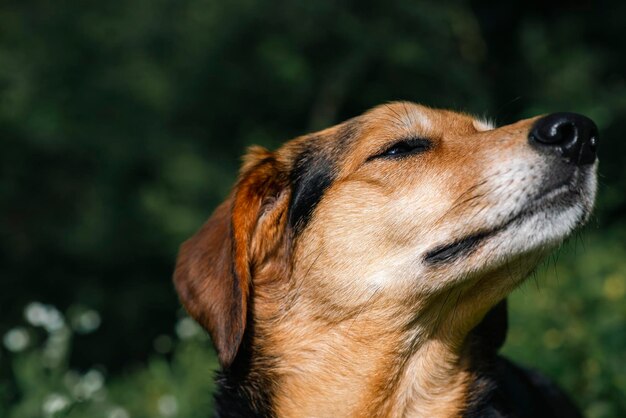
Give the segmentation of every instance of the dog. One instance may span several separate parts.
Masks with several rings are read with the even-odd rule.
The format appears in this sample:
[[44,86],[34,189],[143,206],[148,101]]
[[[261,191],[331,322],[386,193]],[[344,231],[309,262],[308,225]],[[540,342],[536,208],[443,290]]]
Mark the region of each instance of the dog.
[[533,271],[539,262],[589,217],[595,201],[598,129],[592,120],[576,113],[554,113],[499,127],[462,113],[434,109],[407,102],[393,102],[378,107],[334,127],[288,141],[274,153],[259,147],[250,148],[232,193],[194,236],[181,246],[174,275],[175,286],[186,311],[209,332],[221,365],[215,402],[218,417],[579,417],[576,408],[556,386],[540,375],[517,366],[496,354],[504,341],[507,325],[506,296]]

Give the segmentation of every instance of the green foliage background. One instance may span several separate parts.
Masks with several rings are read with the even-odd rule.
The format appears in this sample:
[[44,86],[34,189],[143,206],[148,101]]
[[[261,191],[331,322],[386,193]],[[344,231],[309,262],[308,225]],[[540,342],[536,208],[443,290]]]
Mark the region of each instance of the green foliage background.
[[[341,121],[385,101],[403,99],[470,112],[506,123],[528,116],[560,110],[576,111],[593,117],[601,128],[601,184],[595,220],[511,298],[511,330],[505,352],[519,362],[539,368],[565,386],[589,417],[626,417],[626,173],[622,160],[626,147],[621,135],[626,129],[626,3],[618,1],[465,1],[439,2],[404,0],[375,1],[135,0],[83,1],[5,0],[0,5],[0,300],[0,417],[209,417],[215,358],[205,337],[182,316],[170,280],[177,246],[201,224],[231,187],[243,149],[252,143],[275,147],[291,137]],[[31,313],[42,311],[57,323],[34,323]],[[95,317],[89,329],[81,328],[81,320]],[[58,308],[31,305],[35,300]]]

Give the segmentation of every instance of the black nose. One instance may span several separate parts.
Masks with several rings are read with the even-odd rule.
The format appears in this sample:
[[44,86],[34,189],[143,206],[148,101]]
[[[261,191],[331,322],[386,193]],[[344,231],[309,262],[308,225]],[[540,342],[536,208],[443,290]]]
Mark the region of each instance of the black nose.
[[580,166],[590,164],[596,161],[596,152],[598,137],[598,132],[597,127],[593,121],[587,117],[576,113],[561,112],[559,113],[554,113],[537,120],[531,129],[529,136],[530,143],[544,148],[549,147],[559,152],[563,159],[569,163]]

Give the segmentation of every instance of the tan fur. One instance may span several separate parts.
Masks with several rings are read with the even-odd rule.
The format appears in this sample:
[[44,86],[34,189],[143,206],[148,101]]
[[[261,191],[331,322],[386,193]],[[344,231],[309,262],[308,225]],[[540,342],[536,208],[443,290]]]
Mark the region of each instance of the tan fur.
[[[290,141],[273,154],[255,147],[246,158],[241,179],[231,199],[235,264],[252,283],[241,283],[240,323],[245,323],[246,301],[251,287],[254,297],[251,314],[255,324],[253,369],[270,370],[276,387],[273,401],[278,417],[456,417],[465,407],[470,376],[467,361],[466,336],[492,306],[514,288],[542,254],[543,250],[510,259],[506,265],[489,265],[492,249],[479,249],[462,263],[424,268],[415,260],[434,245],[447,243],[476,232],[503,217],[494,208],[506,190],[489,183],[511,158],[538,158],[528,150],[527,135],[533,119],[496,129],[467,115],[405,103],[382,105],[349,122],[356,138],[345,153],[337,156],[338,173],[316,208],[309,225],[297,239],[287,233],[287,207],[291,192],[286,177],[297,155],[314,141],[315,145],[332,151],[345,124]],[[397,161],[367,159],[404,137],[424,137],[433,141],[433,149],[421,155]],[[177,283],[189,311],[212,331],[225,325],[200,313],[197,300],[188,295],[186,278],[181,274]],[[189,270],[188,248],[184,247],[179,269]],[[225,366],[234,356],[233,351],[221,357]],[[202,234],[188,245],[203,245]],[[218,349],[229,342],[217,341]]]

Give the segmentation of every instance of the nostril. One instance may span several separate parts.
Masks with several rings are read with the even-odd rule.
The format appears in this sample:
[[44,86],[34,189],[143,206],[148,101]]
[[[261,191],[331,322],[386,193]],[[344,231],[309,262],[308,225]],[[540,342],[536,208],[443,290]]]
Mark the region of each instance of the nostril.
[[551,153],[556,153],[562,157],[569,163],[580,165],[590,164],[595,161],[598,138],[598,132],[597,127],[592,120],[580,114],[562,112],[548,115],[537,120],[529,132],[529,142],[537,148],[541,148]]
[[570,142],[575,139],[577,132],[575,126],[571,123],[566,122],[556,126],[556,134],[554,135],[554,139],[551,143],[558,144],[566,144]]
[[534,140],[547,145],[557,145],[566,144],[576,139],[577,129],[575,125],[569,121],[565,120],[560,120],[555,123],[549,124],[538,124],[531,134]]

